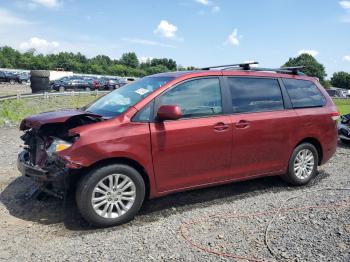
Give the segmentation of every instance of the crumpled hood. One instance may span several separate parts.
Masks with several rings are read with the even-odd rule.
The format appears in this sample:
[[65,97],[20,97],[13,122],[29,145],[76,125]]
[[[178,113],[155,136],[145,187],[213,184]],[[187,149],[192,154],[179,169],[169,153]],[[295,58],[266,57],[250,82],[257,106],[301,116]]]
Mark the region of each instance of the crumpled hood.
[[20,130],[26,130],[32,128],[40,128],[42,125],[52,123],[63,123],[67,121],[69,119],[76,116],[83,116],[102,117],[99,115],[87,112],[82,110],[76,109],[66,109],[68,110],[51,111],[42,113],[35,115],[30,116],[22,120],[21,124],[20,125]]

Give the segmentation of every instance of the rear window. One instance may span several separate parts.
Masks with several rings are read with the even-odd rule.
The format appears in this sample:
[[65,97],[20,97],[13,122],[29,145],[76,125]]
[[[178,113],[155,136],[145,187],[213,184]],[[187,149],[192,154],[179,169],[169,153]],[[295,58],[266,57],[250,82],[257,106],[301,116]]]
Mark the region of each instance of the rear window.
[[283,79],[284,84],[287,90],[292,102],[293,108],[320,107],[326,105],[326,100],[317,87],[313,82],[305,80],[287,79]]
[[234,77],[227,78],[229,87],[231,92],[233,111],[235,113],[260,112],[266,111],[283,110],[284,108],[283,100],[278,80],[274,79],[262,78]]

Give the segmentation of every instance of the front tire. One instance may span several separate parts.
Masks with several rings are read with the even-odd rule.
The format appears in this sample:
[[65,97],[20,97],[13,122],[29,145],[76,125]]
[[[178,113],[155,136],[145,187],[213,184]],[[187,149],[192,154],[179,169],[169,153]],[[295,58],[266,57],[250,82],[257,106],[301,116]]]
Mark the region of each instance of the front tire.
[[288,167],[288,171],[283,177],[287,182],[293,185],[298,185],[298,186],[307,184],[317,173],[317,168],[319,159],[318,152],[314,145],[307,143],[302,143],[295,148],[290,158]]
[[132,220],[141,207],[145,196],[145,184],[143,178],[137,170],[130,166],[122,164],[114,164],[95,169],[82,178],[78,185],[76,193],[76,200],[78,208],[84,219],[95,226],[106,227],[119,225]]

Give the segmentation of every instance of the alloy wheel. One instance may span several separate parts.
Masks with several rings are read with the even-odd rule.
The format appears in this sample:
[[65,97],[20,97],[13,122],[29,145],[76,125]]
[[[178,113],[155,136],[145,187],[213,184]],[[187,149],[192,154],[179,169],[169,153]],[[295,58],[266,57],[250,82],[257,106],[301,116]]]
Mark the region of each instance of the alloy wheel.
[[98,182],[94,188],[92,194],[91,203],[95,212],[100,216],[104,218],[115,218],[119,217],[128,212],[133,205],[135,201],[136,195],[136,187],[134,183],[128,176],[121,174],[112,174],[105,177]]
[[311,150],[307,149],[301,149],[295,158],[294,163],[294,172],[296,176],[297,177],[302,180],[306,179],[307,178],[312,174],[315,164],[315,159],[313,154]]

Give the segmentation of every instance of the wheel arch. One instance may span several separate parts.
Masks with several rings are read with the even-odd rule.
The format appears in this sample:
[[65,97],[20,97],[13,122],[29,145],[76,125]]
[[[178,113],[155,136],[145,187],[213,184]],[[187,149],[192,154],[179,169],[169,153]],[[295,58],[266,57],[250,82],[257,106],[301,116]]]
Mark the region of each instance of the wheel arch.
[[147,199],[150,195],[151,185],[149,176],[145,168],[138,162],[130,158],[124,157],[113,157],[111,158],[103,159],[96,162],[91,165],[80,172],[79,173],[79,177],[73,181],[72,182],[74,186],[76,184],[78,180],[84,176],[84,173],[90,172],[91,170],[96,169],[103,166],[115,164],[123,164],[128,165],[136,169],[141,175],[144,181],[146,190],[146,194],[145,196]]
[[298,146],[303,143],[309,143],[313,145],[317,149],[318,155],[318,165],[321,165],[323,157],[323,149],[322,145],[318,139],[314,137],[307,137],[298,142],[294,148]]

